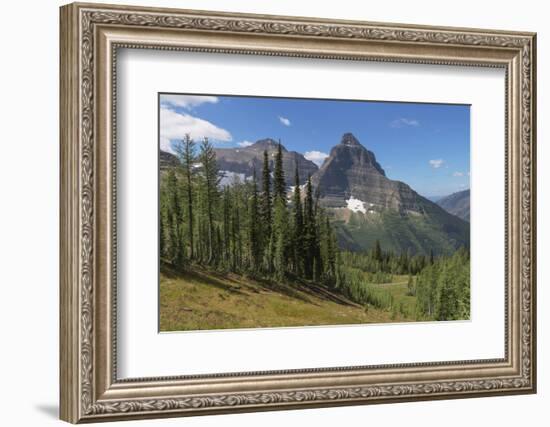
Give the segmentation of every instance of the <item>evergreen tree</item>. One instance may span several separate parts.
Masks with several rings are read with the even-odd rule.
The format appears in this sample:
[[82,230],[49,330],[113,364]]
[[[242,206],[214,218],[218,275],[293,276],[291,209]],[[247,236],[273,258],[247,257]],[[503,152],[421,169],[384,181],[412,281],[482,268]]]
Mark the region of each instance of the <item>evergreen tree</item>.
[[187,218],[187,237],[189,241],[189,259],[194,259],[194,247],[193,210],[193,179],[194,171],[193,167],[196,160],[195,151],[195,143],[191,138],[189,134],[186,134],[182,143],[178,144],[174,147],[184,173],[185,185],[184,190],[185,194],[185,198]]
[[259,271],[260,263],[260,255],[259,251],[260,247],[260,235],[259,214],[259,205],[257,184],[256,171],[254,167],[253,171],[252,192],[250,199],[249,214],[249,247],[252,271],[256,273]]
[[319,241],[322,265],[323,268],[322,277],[324,283],[330,286],[334,286],[335,273],[336,273],[335,269],[336,257],[335,237],[327,215],[321,215],[320,234]]
[[283,164],[282,146],[279,140],[275,162],[274,177],[274,198],[280,198],[286,207],[286,184],[284,175]]
[[169,230],[168,231],[170,247],[169,254],[170,262],[178,267],[182,267],[184,258],[183,249],[183,238],[180,225],[182,224],[183,217],[182,212],[181,201],[179,195],[179,189],[178,182],[175,171],[172,169],[168,172],[166,184],[166,191],[167,213]]
[[282,149],[280,141],[276,157],[274,174],[273,217],[272,237],[271,242],[273,250],[273,262],[275,269],[276,276],[280,281],[284,278],[287,268],[288,249],[289,243],[288,216],[286,205],[286,196],[285,181],[282,158]]
[[274,245],[273,252],[275,273],[277,280],[283,280],[287,269],[287,254],[289,237],[288,230],[288,212],[282,198],[278,197],[274,201],[274,213],[273,218],[274,222],[273,229],[273,241]]
[[303,268],[303,253],[304,249],[303,244],[303,215],[301,199],[300,180],[298,168],[296,166],[295,173],[295,182],[293,198],[293,210],[294,214],[293,229],[293,259],[294,273],[299,276],[302,274]]
[[304,203],[303,226],[304,234],[303,232],[304,252],[304,274],[307,279],[313,279],[313,266],[315,254],[315,222],[313,200],[313,191],[311,181],[311,176],[309,176],[306,185],[306,193]]
[[242,266],[242,257],[243,249],[242,245],[241,226],[241,210],[242,206],[241,199],[241,190],[240,185],[234,186],[232,209],[233,207],[232,218],[232,227],[233,247],[232,251],[233,261],[233,270],[237,271],[241,270]]
[[231,243],[230,237],[231,233],[230,228],[230,194],[229,187],[225,186],[223,192],[223,250],[223,260],[226,267],[229,265],[230,261],[231,246],[230,241]]
[[203,180],[204,185],[203,192],[205,204],[207,227],[207,246],[208,262],[212,261],[214,257],[214,253],[216,249],[214,246],[214,214],[216,203],[218,199],[218,185],[220,180],[215,151],[208,138],[204,138],[201,144],[200,162],[202,166]]
[[320,193],[316,192],[314,207],[314,216],[313,239],[312,246],[314,260],[313,269],[313,282],[319,283],[322,277],[324,268],[322,255],[321,254],[321,248],[322,230],[324,223],[323,211],[319,207],[319,194]]
[[260,212],[262,231],[262,237],[261,242],[262,250],[262,254],[264,258],[265,268],[268,273],[272,271],[272,250],[273,246],[272,233],[272,209],[271,186],[271,177],[270,173],[268,152],[265,149],[263,156],[262,181],[262,190],[260,204]]

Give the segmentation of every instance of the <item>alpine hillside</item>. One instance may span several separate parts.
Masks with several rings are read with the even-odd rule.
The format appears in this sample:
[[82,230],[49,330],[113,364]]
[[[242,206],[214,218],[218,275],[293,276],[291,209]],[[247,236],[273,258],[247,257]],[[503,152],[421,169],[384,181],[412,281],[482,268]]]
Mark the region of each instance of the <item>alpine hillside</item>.
[[450,213],[466,221],[470,222],[470,189],[458,192],[442,198],[437,201],[437,204]]

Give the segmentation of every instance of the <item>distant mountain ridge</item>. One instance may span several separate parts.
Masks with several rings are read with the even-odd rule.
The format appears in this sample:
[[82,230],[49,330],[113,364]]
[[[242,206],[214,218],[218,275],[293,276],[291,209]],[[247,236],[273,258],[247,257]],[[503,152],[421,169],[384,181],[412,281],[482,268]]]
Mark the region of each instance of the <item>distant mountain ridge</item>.
[[[251,145],[246,147],[226,148],[217,148],[215,149],[219,170],[243,175],[251,178],[255,169],[259,181],[261,181],[261,173],[263,165],[264,151],[267,151],[271,171],[274,167],[275,155],[277,151],[279,143],[273,139],[269,138],[259,140]],[[283,168],[287,185],[290,186],[294,185],[295,171],[297,167],[300,175],[300,184],[304,184],[309,176],[314,174],[318,169],[317,165],[311,161],[306,159],[302,154],[294,151],[288,151],[282,144],[281,146],[283,157]]]
[[466,221],[470,222],[470,189],[454,193],[448,196],[442,198],[437,201],[437,204],[450,213]]

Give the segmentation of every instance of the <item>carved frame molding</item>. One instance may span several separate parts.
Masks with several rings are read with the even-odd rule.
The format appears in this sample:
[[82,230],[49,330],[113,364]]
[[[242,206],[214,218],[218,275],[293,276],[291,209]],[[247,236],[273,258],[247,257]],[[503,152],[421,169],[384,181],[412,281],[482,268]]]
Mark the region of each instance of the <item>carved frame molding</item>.
[[[72,4],[61,8],[61,419],[74,422],[215,413],[474,396],[504,393],[532,393],[536,390],[535,289],[535,208],[535,34],[327,20],[84,4]],[[507,292],[511,301],[507,302],[506,358],[502,360],[457,362],[377,367],[342,368],[211,376],[201,379],[212,391],[198,393],[186,388],[186,378],[138,379],[134,381],[118,381],[116,377],[116,293],[116,287],[105,287],[103,278],[116,273],[116,259],[102,248],[116,246],[116,234],[109,236],[116,213],[112,203],[116,194],[112,179],[116,163],[112,149],[115,125],[116,51],[119,47],[184,50],[340,59],[505,67],[507,71],[507,189],[507,240],[510,244]],[[243,387],[239,392],[239,381],[249,384],[274,376],[273,386]],[[178,43],[181,36],[192,37],[193,42]],[[349,385],[335,379],[349,374]],[[297,385],[283,386],[290,379]],[[194,384],[202,378],[192,378]],[[102,174],[111,176],[105,181]]]

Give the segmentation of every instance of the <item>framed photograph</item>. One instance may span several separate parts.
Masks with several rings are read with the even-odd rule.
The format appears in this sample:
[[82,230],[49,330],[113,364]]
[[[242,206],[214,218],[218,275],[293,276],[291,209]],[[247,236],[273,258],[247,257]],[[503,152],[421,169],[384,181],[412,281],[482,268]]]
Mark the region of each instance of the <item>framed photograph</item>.
[[61,242],[60,325],[61,418],[72,423],[221,413],[529,393],[536,392],[536,328],[535,34],[528,33],[88,4],[73,4],[61,7]]

